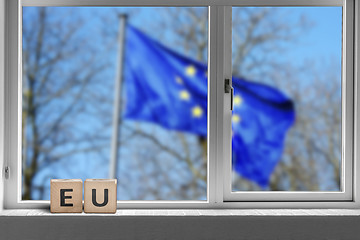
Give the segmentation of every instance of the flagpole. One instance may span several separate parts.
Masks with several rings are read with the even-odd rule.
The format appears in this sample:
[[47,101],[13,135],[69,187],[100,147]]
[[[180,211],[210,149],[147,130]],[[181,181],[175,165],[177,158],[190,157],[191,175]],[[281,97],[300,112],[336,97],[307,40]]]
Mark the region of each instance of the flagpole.
[[112,179],[118,178],[117,177],[118,159],[120,147],[119,140],[120,142],[120,134],[121,130],[120,126],[121,122],[121,92],[123,80],[123,72],[124,52],[125,34],[126,30],[127,15],[125,14],[118,15],[119,19],[118,42],[118,52],[117,69],[115,81],[114,94],[113,120],[112,127],[112,131],[111,148],[109,170],[109,178]]

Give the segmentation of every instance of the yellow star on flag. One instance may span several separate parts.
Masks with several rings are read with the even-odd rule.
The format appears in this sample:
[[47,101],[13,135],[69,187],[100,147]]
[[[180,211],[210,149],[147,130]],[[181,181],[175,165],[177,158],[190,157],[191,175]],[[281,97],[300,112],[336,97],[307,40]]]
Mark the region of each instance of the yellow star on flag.
[[234,98],[234,106],[240,106],[243,101],[243,100],[240,95],[235,95]]
[[190,66],[186,67],[185,71],[186,73],[186,75],[190,76],[194,76],[196,72],[196,68],[192,65],[188,65]]
[[180,92],[180,99],[185,100],[185,101],[190,99],[190,95],[188,91],[184,90],[183,90],[181,91]]
[[241,117],[237,114],[233,114],[232,117],[232,122],[235,124],[239,123],[241,121]]
[[181,85],[183,84],[183,81],[181,77],[177,76],[175,78],[176,83],[177,83]]
[[192,113],[193,117],[200,118],[203,114],[203,110],[200,106],[196,106],[192,108]]

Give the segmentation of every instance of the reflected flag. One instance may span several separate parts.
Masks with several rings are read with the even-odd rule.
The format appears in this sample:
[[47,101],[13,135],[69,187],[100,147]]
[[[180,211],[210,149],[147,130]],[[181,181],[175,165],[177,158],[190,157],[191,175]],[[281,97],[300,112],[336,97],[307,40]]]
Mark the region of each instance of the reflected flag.
[[[126,100],[124,118],[155,123],[167,129],[188,132],[204,137],[207,133],[207,65],[196,61],[179,54],[147,36],[143,33],[130,25],[127,26],[125,53],[125,64],[124,83]],[[288,129],[293,123],[295,115],[293,104],[291,100],[278,90],[265,85],[247,81],[239,78],[233,78],[234,96],[234,110],[232,118],[233,133],[232,138],[233,154],[232,158],[233,168],[239,174],[263,187],[267,187],[272,172],[282,153],[285,136]]]

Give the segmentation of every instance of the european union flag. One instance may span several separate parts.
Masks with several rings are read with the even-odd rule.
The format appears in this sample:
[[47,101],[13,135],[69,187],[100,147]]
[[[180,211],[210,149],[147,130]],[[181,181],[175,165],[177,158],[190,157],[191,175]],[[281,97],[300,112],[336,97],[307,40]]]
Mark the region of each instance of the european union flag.
[[232,116],[232,128],[233,132],[232,139],[232,166],[239,174],[246,178],[255,182],[264,188],[268,186],[271,174],[274,168],[281,157],[286,133],[288,128],[293,124],[295,116],[293,102],[277,89],[261,84],[233,77],[234,97],[234,108]]
[[[125,68],[124,82],[126,91],[125,118],[156,123],[167,129],[188,132],[204,137],[207,133],[207,65],[183,56],[152,39],[128,24],[126,33]],[[233,78],[234,96],[234,110],[232,119],[233,133],[232,139],[233,155],[233,169],[244,177],[256,182],[262,187],[266,187],[274,167],[281,156],[286,131],[293,123],[295,114],[292,101],[278,90],[271,87],[237,78]]]
[[170,129],[194,133],[201,136],[206,136],[207,132],[207,67],[203,64],[185,57],[165,47],[159,43],[153,40],[132,26],[128,24],[126,36],[125,79],[126,97],[125,118],[140,120],[156,123],[165,128]]

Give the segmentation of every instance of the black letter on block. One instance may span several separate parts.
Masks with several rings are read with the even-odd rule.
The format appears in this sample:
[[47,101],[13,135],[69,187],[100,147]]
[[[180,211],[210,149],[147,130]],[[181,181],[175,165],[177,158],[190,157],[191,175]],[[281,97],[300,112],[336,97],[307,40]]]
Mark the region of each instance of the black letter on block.
[[73,197],[71,196],[65,196],[65,192],[73,192],[73,189],[60,189],[60,206],[65,207],[72,207],[73,205],[72,203],[68,203],[68,204],[65,203],[65,199],[70,199]]
[[92,189],[92,202],[95,206],[100,207],[106,206],[108,202],[108,189],[104,189],[104,202],[100,204],[98,202],[97,204],[96,197],[96,189]]

